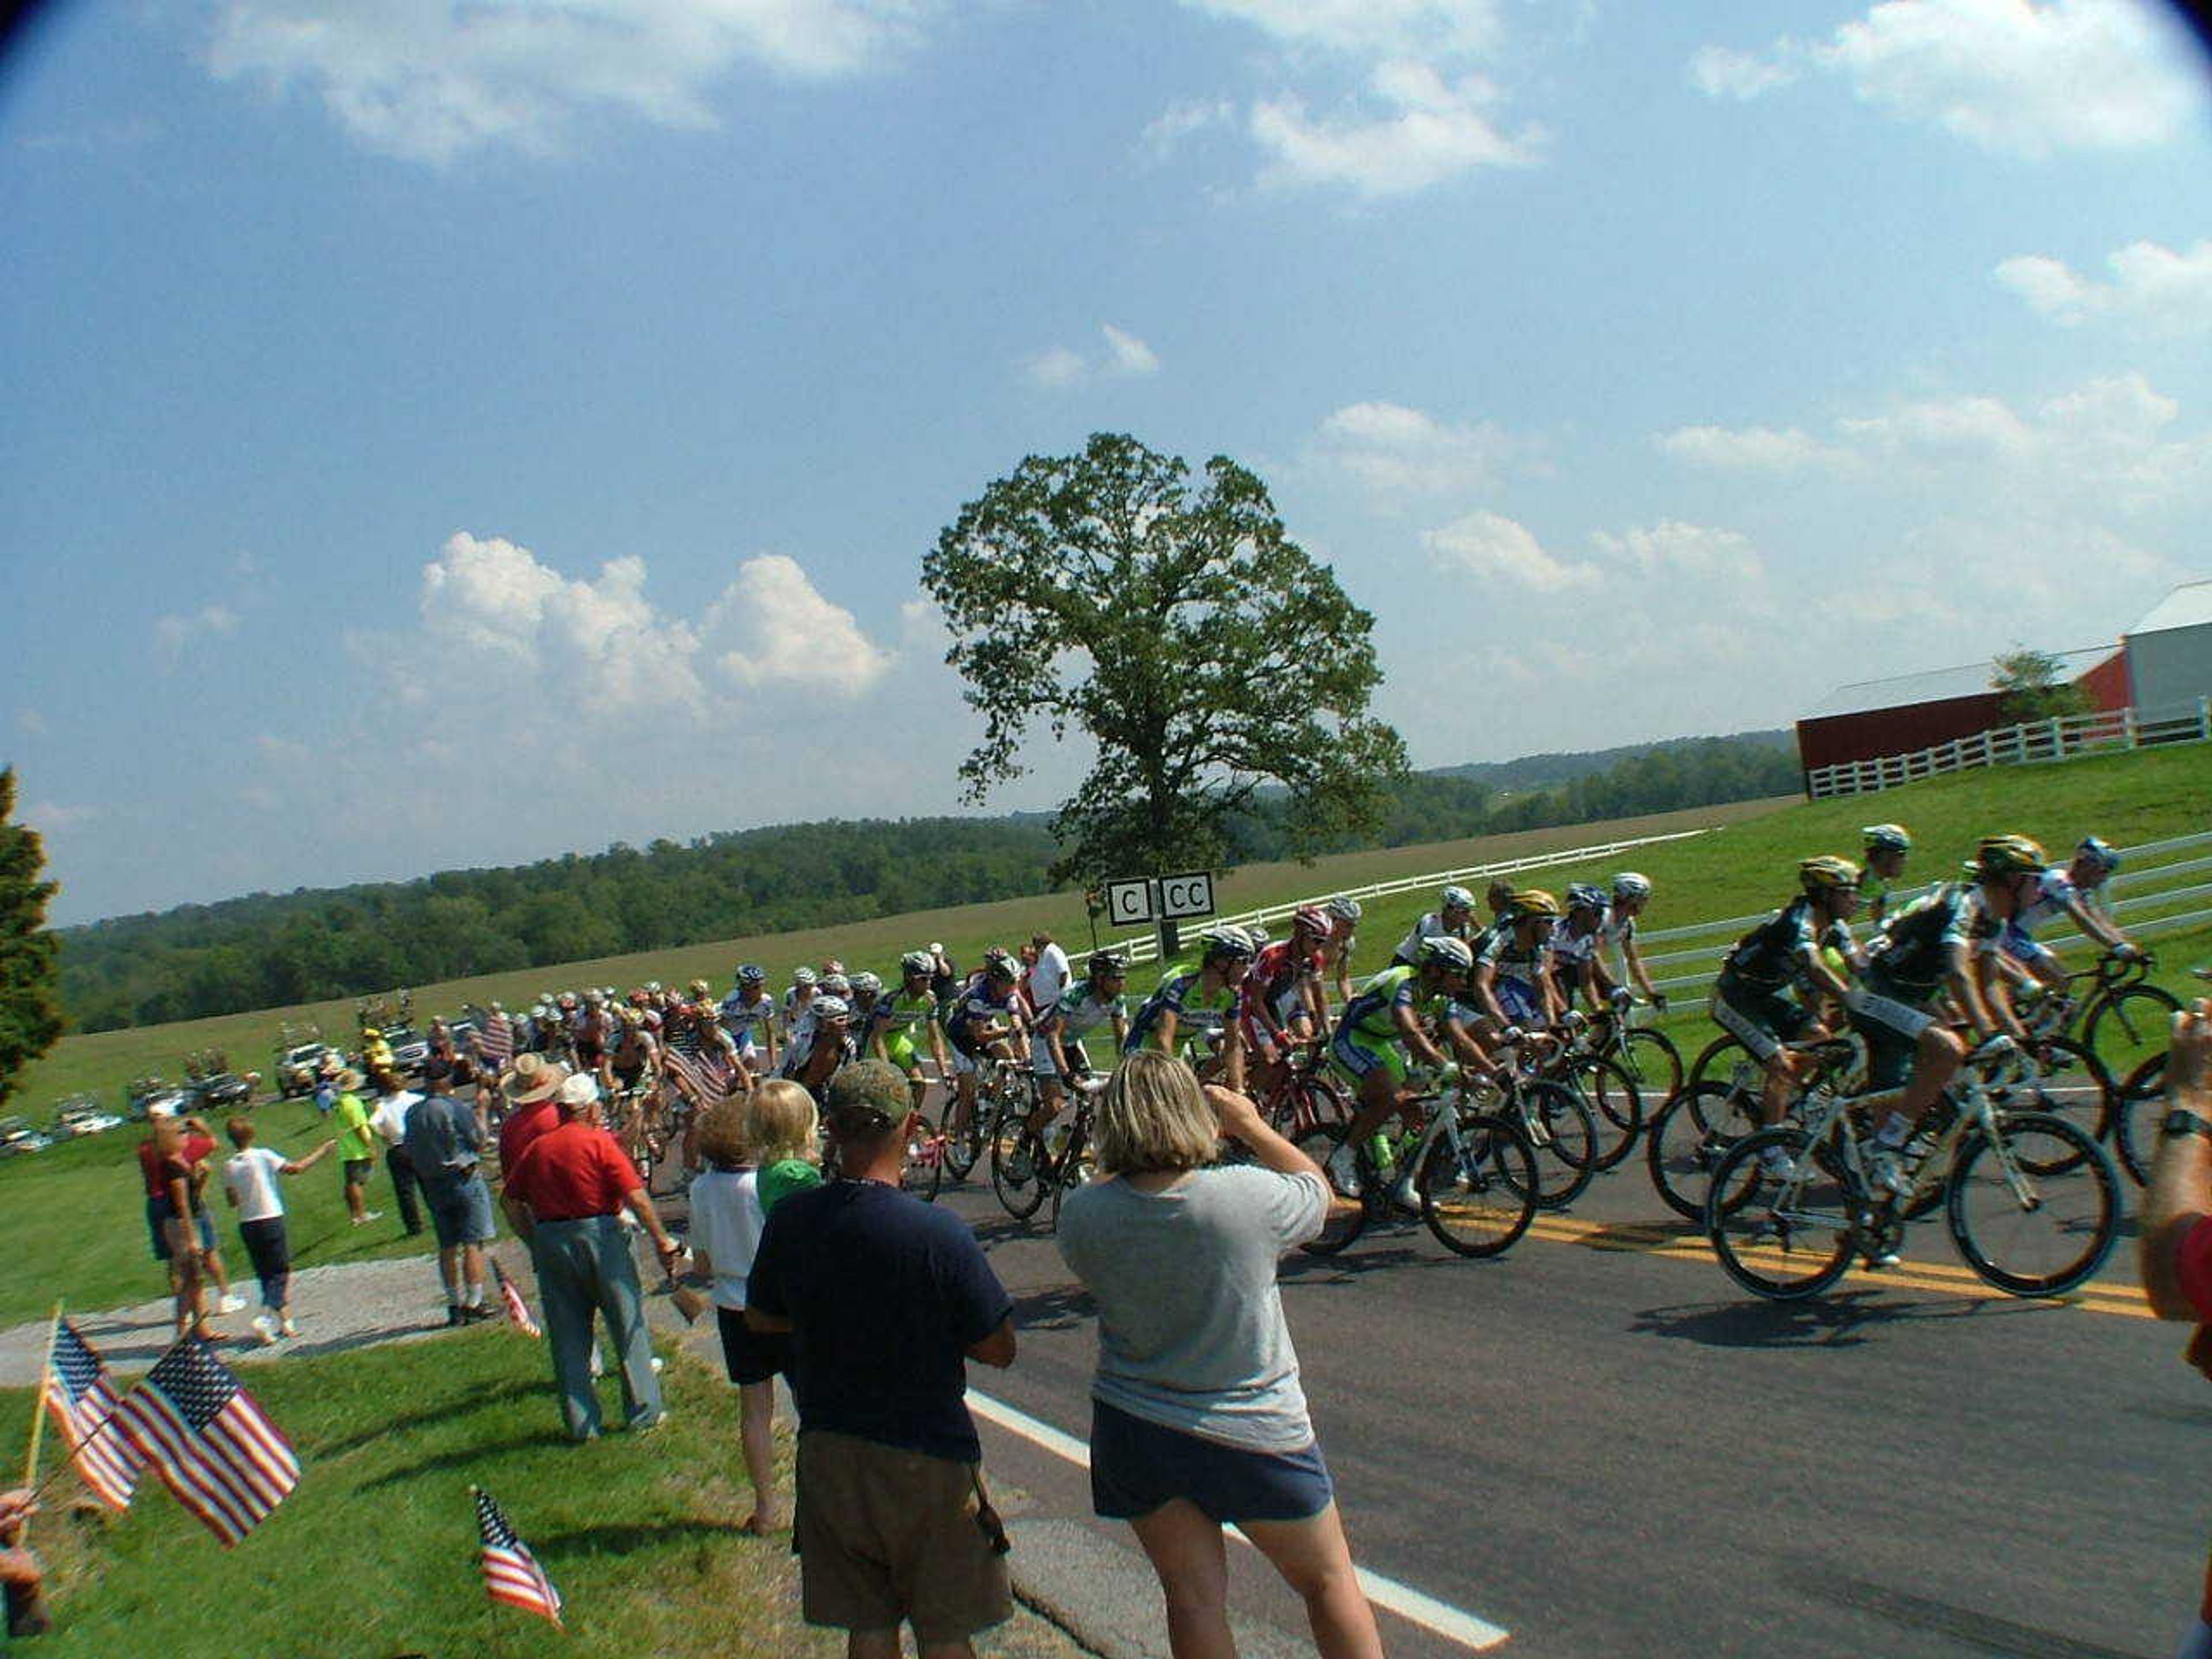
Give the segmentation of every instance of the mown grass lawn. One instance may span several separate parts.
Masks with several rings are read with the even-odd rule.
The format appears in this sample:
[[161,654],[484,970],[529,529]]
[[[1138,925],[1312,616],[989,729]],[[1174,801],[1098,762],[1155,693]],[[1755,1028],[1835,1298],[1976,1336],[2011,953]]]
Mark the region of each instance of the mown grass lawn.
[[[643,1438],[614,1432],[587,1446],[571,1446],[559,1427],[543,1344],[489,1326],[431,1340],[250,1369],[246,1384],[293,1442],[304,1469],[301,1486],[237,1549],[226,1551],[149,1476],[125,1516],[71,1508],[74,1480],[55,1486],[31,1540],[48,1564],[53,1633],[9,1651],[54,1659],[383,1659],[411,1653],[441,1659],[732,1659],[732,1656],[842,1654],[842,1637],[799,1624],[787,1536],[757,1540],[738,1530],[752,1502],[739,1454],[737,1392],[700,1361],[671,1353],[663,1379],[672,1412],[664,1428]],[[565,1631],[487,1601],[481,1584],[471,1483],[492,1492],[563,1595]],[[1051,1628],[1023,1613],[978,1643],[981,1652],[1006,1659],[1046,1659],[1073,1651]],[[14,1480],[31,1404],[27,1389],[0,1393],[0,1436]],[[617,1419],[612,1379],[605,1381],[611,1421]],[[779,1479],[790,1480],[787,1442]]]

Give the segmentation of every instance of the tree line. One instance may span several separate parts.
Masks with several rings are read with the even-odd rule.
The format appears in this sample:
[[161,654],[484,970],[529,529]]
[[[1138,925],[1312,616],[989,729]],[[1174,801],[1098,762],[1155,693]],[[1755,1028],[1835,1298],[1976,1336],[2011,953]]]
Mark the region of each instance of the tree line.
[[[550,859],[524,866],[445,872],[410,882],[259,895],[60,930],[63,1000],[77,1030],[100,1030],[337,998],[455,978],[1045,892],[1063,852],[1044,814],[835,822],[757,829]],[[1376,830],[1328,837],[1316,851],[1351,851],[1598,819],[1791,793],[1801,782],[1793,753],[1765,734],[1687,741],[1623,758],[1550,788],[1505,793],[1477,779],[1435,772],[1405,774],[1385,784]],[[1277,792],[1254,794],[1229,821],[1225,833],[1231,864],[1290,857],[1299,842],[1286,797]]]

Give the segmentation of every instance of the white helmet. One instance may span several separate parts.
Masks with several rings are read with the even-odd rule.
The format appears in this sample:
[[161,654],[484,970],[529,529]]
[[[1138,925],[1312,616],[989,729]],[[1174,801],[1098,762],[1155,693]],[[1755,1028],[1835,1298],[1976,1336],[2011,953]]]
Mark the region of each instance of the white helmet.
[[1451,935],[1433,935],[1424,939],[1419,948],[1420,961],[1425,964],[1438,963],[1461,974],[1470,971],[1474,965],[1473,951],[1467,942]]
[[861,970],[852,975],[850,981],[852,990],[857,994],[878,994],[883,988],[883,982],[880,977],[872,971]]
[[1653,886],[1649,878],[1636,872],[1622,872],[1613,878],[1612,889],[1614,898],[1625,901],[1648,898],[1653,891]]
[[1346,896],[1338,896],[1329,899],[1324,908],[1333,919],[1352,922],[1359,921],[1363,915],[1363,908],[1357,900]]
[[817,982],[817,974],[811,967],[802,964],[793,970],[792,978],[793,985],[799,987],[812,987]]
[[1455,884],[1445,886],[1441,895],[1441,907],[1445,909],[1473,910],[1474,902],[1472,894],[1464,888]]

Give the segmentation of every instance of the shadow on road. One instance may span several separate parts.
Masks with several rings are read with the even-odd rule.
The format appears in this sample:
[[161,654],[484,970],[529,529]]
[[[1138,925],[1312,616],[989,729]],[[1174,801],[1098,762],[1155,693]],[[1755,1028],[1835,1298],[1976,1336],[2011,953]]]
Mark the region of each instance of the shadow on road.
[[2029,1303],[2002,1297],[1975,1300],[1945,1296],[1922,1300],[1901,1299],[1894,1291],[1868,1289],[1794,1301],[1749,1300],[1737,1303],[1683,1304],[1639,1310],[1628,1328],[1632,1334],[1686,1340],[1707,1346],[1764,1348],[1856,1346],[1868,1340],[1871,1332],[1884,1325],[1912,1322],[2014,1316],[2056,1310],[2057,1304]]
[[1021,1295],[1014,1299],[1013,1320],[1017,1329],[1023,1331],[1069,1329],[1096,1318],[1097,1305],[1088,1292],[1077,1284],[1068,1283]]
[[1939,1635],[1969,1649],[2022,1659],[2149,1659],[2134,1650],[2119,1649],[1945,1601],[1905,1593],[1818,1568],[1807,1568],[1787,1575],[1795,1587],[1813,1596],[1849,1608],[1875,1614],[1905,1629]]

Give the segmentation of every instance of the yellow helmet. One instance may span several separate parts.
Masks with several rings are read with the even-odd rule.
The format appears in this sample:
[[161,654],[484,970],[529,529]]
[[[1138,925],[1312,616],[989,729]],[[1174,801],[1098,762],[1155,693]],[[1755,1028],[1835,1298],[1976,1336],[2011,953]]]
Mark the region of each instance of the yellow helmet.
[[1529,916],[1535,916],[1556,919],[1563,914],[1559,898],[1545,890],[1531,889],[1516,891],[1510,902],[1510,915],[1516,920]]
[[361,1033],[364,1040],[374,1041],[381,1038],[382,1034],[380,1029],[373,1026],[364,1026]]
[[1802,860],[1798,868],[1801,884],[1808,893],[1857,887],[1862,878],[1859,866],[1847,859],[1832,855],[1818,855]]
[[1986,836],[1978,843],[1974,859],[1964,865],[1965,871],[1984,878],[2021,873],[2039,873],[2049,868],[2049,859],[2044,848],[2034,840],[2014,833]]

